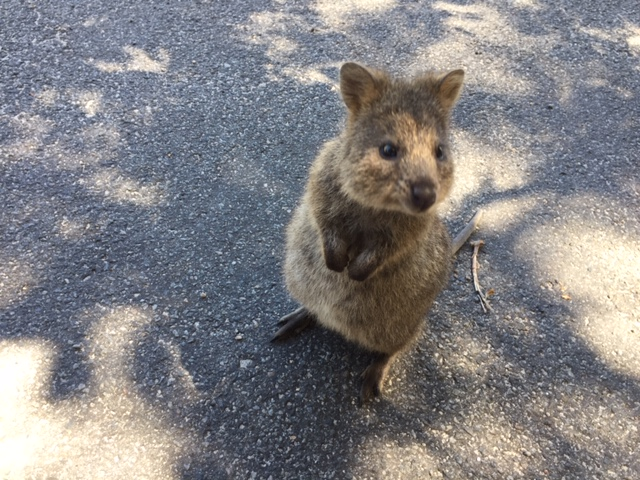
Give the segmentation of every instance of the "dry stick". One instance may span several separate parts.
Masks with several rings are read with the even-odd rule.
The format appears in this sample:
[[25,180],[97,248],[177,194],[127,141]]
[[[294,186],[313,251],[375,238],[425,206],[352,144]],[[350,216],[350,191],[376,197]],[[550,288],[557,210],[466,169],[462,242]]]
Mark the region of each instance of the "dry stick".
[[485,313],[492,310],[487,299],[483,293],[478,280],[478,273],[477,275],[478,267],[477,255],[481,246],[484,245],[484,241],[480,240],[472,241],[471,244],[474,248],[472,259],[472,272],[473,276],[474,288],[480,300],[481,305],[484,312]]
[[[478,279],[478,275],[477,273],[478,267],[477,256],[480,246],[485,244],[482,240],[471,242],[471,244],[474,248],[472,259],[472,269],[474,284],[474,289],[479,297],[482,308],[485,314],[492,309],[491,308],[487,299],[482,292]],[[478,210],[474,216],[460,232],[456,236],[452,242],[452,254],[456,254],[460,248],[464,245],[470,236],[477,227],[481,219],[483,213],[482,210]]]
[[458,251],[466,242],[470,236],[477,227],[483,214],[483,210],[478,210],[474,216],[460,232],[456,236],[452,242],[452,254],[455,255]]

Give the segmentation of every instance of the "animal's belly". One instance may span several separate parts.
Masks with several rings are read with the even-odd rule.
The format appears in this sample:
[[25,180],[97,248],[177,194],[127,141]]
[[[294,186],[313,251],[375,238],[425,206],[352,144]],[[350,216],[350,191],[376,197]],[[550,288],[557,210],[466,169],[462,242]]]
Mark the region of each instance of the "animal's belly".
[[288,288],[293,297],[313,313],[322,325],[339,333],[346,338],[372,350],[392,353],[398,350],[415,338],[420,329],[425,314],[433,299],[426,295],[420,285],[404,286],[399,284],[393,272],[385,271],[377,273],[363,282],[351,280],[346,271],[338,273],[330,270],[326,267],[319,239],[315,236],[303,238],[294,238],[289,246],[285,263],[285,277]]

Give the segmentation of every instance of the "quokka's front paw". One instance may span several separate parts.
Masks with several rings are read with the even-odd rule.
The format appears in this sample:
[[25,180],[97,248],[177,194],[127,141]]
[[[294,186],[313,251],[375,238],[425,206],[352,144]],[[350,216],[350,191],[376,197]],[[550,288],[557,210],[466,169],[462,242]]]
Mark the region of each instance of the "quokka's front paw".
[[346,267],[348,263],[349,259],[345,248],[344,252],[334,251],[329,251],[325,250],[325,254],[324,254],[326,266],[331,270],[338,272],[342,272]]
[[348,274],[351,279],[357,281],[365,281],[375,271],[378,265],[372,252],[366,250],[362,252],[351,261],[348,266]]
[[342,272],[346,268],[349,261],[348,250],[347,243],[335,234],[325,235],[323,243],[323,250],[325,262],[328,269],[338,272]]
[[370,276],[374,269],[364,268],[357,268],[350,265],[348,269],[348,274],[350,279],[361,282],[366,280]]

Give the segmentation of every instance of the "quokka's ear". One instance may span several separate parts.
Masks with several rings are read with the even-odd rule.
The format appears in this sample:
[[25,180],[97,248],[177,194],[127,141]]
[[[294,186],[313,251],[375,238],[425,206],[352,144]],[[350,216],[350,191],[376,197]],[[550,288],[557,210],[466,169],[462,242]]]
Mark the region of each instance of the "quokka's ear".
[[445,109],[450,110],[459,98],[462,88],[464,77],[464,71],[459,69],[445,74],[439,81],[437,89],[437,95],[440,102]]
[[362,108],[370,103],[380,96],[381,92],[381,79],[379,74],[370,71],[366,68],[358,64],[350,62],[343,65],[340,71],[340,87],[342,96],[345,103],[350,112],[354,114],[358,113]]

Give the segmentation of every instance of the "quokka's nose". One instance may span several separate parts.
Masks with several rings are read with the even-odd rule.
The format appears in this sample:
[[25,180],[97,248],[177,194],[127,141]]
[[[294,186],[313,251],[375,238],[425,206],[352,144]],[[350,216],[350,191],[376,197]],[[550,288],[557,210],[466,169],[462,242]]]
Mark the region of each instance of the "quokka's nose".
[[420,211],[424,211],[431,207],[436,202],[436,194],[435,187],[431,181],[425,180],[414,183],[411,186],[411,203]]

